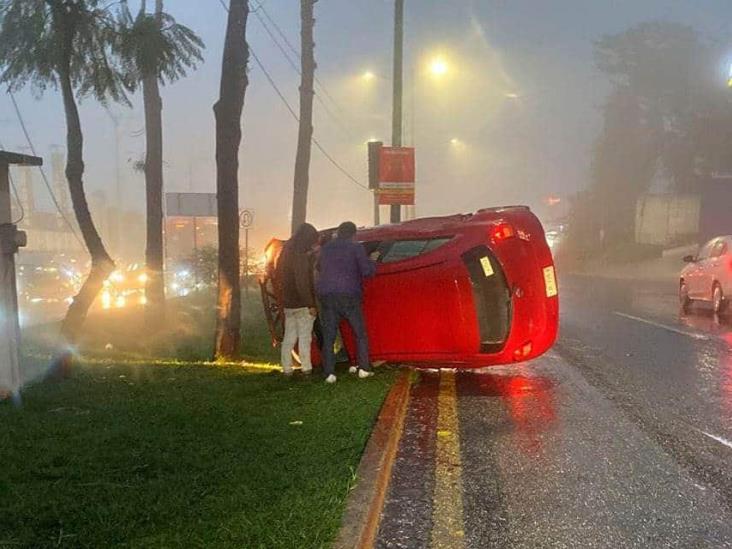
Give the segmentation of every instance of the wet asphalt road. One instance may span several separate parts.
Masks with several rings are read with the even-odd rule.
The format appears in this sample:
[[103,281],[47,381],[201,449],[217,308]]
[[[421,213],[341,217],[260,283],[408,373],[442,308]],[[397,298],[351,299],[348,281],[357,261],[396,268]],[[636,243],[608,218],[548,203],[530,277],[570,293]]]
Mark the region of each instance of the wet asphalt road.
[[[412,388],[410,404],[379,531],[377,547],[667,547],[700,548],[732,547],[732,325],[701,311],[684,318],[679,315],[674,283],[629,282],[566,276],[561,280],[562,318],[560,341],[550,353],[528,365],[487,369],[483,373],[454,375],[458,417],[453,432],[440,421],[445,374],[420,373]],[[444,513],[463,525],[446,537],[435,533]],[[454,438],[460,455],[440,457],[439,443]],[[458,505],[443,505],[445,481],[459,497]]]

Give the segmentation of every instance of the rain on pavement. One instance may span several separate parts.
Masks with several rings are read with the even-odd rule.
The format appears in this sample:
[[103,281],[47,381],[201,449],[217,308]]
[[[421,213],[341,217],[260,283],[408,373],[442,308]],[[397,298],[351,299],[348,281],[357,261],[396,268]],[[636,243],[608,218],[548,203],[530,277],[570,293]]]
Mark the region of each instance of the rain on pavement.
[[[442,381],[438,372],[420,372],[413,385],[405,425],[380,525],[377,547],[732,547],[732,335],[732,325],[701,310],[680,318],[675,284],[569,276],[561,279],[562,316],[560,340],[551,352],[529,364],[440,375],[453,375],[457,405],[457,433],[440,431]],[[442,464],[438,447],[444,436],[455,436],[460,454]],[[445,493],[435,488],[445,474],[459,500],[458,506],[444,506]],[[446,534],[436,532],[444,514],[455,514],[463,523]]]

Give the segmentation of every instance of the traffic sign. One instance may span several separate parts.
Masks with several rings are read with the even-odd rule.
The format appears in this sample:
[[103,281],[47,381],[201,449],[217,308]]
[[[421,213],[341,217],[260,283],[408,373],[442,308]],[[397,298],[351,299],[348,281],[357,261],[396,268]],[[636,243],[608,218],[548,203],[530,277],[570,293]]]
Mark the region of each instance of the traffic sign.
[[240,227],[244,229],[248,229],[253,225],[254,217],[254,211],[249,209],[245,209],[240,212]]

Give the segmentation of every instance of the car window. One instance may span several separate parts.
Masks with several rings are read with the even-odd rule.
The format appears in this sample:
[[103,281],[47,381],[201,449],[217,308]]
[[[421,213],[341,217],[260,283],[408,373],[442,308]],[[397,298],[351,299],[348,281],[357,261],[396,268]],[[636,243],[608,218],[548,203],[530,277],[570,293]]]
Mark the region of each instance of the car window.
[[712,249],[710,256],[713,258],[720,257],[718,256],[724,255],[726,246],[725,242],[722,240],[718,240],[715,244]]
[[711,241],[710,241],[703,246],[700,250],[697,256],[697,260],[703,260],[709,258],[712,249],[716,243],[716,239]]
[[383,263],[389,263],[409,259],[434,250],[438,248],[451,240],[451,238],[441,238],[418,240],[405,240],[389,242],[382,242],[380,248],[382,254],[379,260]]

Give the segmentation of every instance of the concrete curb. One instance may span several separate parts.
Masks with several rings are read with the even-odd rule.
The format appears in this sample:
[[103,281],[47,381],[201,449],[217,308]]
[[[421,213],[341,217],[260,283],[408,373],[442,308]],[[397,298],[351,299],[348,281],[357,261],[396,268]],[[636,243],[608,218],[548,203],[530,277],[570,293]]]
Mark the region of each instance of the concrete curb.
[[333,545],[334,549],[357,549],[373,547],[377,533],[387,490],[391,478],[391,474],[403,428],[408,403],[411,384],[411,375],[409,371],[403,370],[387,396],[381,409],[375,426],[366,447],[357,471],[358,482],[349,495],[341,527]]

